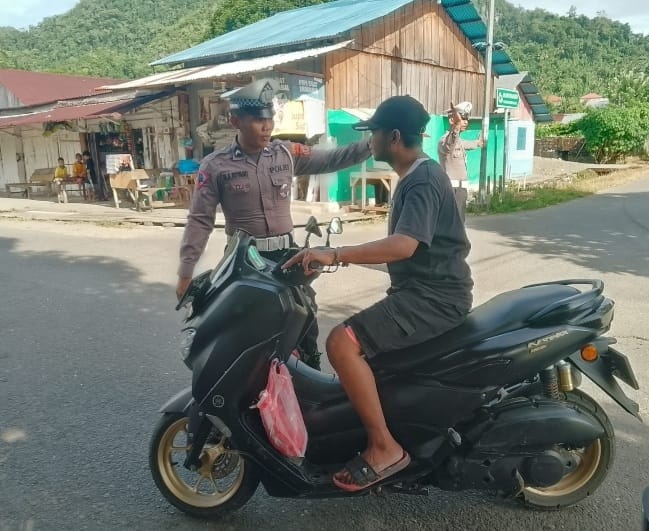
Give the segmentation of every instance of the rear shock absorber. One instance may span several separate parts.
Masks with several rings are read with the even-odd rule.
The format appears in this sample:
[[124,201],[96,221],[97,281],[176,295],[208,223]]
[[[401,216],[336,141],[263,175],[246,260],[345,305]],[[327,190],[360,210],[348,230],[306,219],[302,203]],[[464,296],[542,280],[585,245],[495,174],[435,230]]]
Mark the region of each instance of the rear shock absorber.
[[558,375],[556,367],[554,365],[542,370],[540,374],[540,377],[543,388],[544,393],[546,397],[554,399],[560,399],[559,390],[559,382]]

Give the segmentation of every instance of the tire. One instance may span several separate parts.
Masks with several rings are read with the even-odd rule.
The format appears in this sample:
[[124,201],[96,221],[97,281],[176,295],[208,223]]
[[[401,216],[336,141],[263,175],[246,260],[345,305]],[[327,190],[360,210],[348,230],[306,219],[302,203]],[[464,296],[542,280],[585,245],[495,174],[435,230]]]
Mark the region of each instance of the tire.
[[525,487],[520,496],[525,505],[532,508],[547,510],[558,509],[575,504],[593,494],[606,477],[614,461],[615,453],[615,436],[613,427],[607,415],[594,399],[582,391],[576,390],[565,394],[565,400],[579,410],[586,411],[595,417],[604,429],[604,434],[587,448],[574,452],[581,454],[580,463],[574,471],[563,477],[560,482],[552,486],[543,488]]
[[[162,494],[172,505],[191,516],[202,518],[213,518],[222,517],[240,508],[254,495],[260,480],[255,465],[229,449],[229,441],[224,439],[214,427],[201,454],[202,467],[197,471],[193,472],[186,469],[183,465],[186,449],[186,426],[189,418],[180,413],[165,413],[157,424],[151,439],[149,449],[149,466],[156,485]],[[224,489],[220,488],[217,482],[234,476],[232,483]]]

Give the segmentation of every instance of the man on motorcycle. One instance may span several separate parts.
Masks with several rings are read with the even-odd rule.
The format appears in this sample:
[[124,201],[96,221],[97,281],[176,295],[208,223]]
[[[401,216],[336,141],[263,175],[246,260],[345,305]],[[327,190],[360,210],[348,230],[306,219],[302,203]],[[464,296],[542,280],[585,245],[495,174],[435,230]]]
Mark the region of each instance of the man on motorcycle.
[[462,323],[471,307],[473,280],[466,260],[470,246],[448,177],[437,163],[429,159],[422,149],[422,138],[429,116],[421,103],[409,96],[396,96],[383,101],[370,119],[355,125],[355,129],[372,131],[370,146],[375,160],[389,163],[400,178],[394,194],[386,238],[364,244],[333,249],[304,249],[285,264],[284,269],[301,262],[308,275],[312,261],[327,265],[387,263],[392,285],[384,299],[354,315],[330,331],[326,344],[328,357],[367,432],[368,442],[366,450],[333,476],[333,481],[341,490],[352,491],[364,489],[405,468],[410,463],[410,457],[392,435],[387,427],[369,360],[384,353],[408,348],[438,336]]

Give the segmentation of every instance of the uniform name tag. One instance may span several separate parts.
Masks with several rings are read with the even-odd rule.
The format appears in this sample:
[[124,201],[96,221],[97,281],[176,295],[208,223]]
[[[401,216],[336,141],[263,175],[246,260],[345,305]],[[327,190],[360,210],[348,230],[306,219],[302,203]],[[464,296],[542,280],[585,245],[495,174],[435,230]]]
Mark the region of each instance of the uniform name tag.
[[220,178],[224,180],[224,181],[228,181],[233,179],[244,178],[248,178],[248,171],[243,170],[245,171],[226,172],[222,172],[218,174],[218,178]]

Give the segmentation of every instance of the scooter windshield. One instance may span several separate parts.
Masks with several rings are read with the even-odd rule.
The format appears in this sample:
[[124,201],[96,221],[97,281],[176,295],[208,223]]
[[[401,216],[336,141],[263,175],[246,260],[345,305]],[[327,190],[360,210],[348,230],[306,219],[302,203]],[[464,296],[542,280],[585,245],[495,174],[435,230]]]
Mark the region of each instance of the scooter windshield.
[[210,276],[210,280],[213,285],[218,283],[219,280],[223,277],[229,266],[235,258],[236,252],[241,240],[241,234],[238,230],[232,237],[230,237],[223,256],[213,270]]

